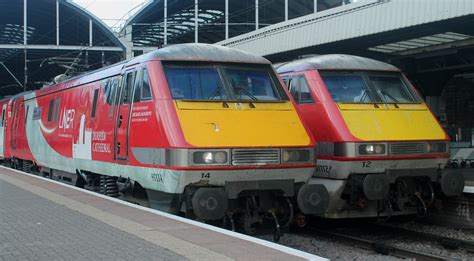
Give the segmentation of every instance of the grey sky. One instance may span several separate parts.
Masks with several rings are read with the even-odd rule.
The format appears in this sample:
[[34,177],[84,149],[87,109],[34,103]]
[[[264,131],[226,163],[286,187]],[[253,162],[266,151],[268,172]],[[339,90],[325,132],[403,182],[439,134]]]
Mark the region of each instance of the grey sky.
[[134,11],[138,9],[137,6],[149,1],[147,0],[73,0],[97,16],[110,26],[116,25],[119,21],[119,19],[126,19],[128,18],[127,14],[133,9]]

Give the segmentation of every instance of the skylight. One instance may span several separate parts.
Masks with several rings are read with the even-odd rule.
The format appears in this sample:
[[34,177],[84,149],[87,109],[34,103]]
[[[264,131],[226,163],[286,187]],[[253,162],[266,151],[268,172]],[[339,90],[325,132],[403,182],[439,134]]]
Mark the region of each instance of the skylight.
[[444,33],[428,36],[402,41],[397,42],[368,48],[368,50],[385,53],[394,53],[408,50],[413,49],[422,48],[447,43],[469,39],[474,37],[468,35],[451,32]]

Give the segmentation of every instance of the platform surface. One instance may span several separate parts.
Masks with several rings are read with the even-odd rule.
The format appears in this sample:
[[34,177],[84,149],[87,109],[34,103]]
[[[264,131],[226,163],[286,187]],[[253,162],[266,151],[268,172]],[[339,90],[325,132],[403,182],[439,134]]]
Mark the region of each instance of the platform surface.
[[465,168],[461,170],[465,178],[465,184],[464,193],[468,193],[470,194],[474,193],[474,168]]
[[43,178],[0,167],[0,260],[210,260],[324,260],[323,258],[276,244],[178,217],[86,191]]

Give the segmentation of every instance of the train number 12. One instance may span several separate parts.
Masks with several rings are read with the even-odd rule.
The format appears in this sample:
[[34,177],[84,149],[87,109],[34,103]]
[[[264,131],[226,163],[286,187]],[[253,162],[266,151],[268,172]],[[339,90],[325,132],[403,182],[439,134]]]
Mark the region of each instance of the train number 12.
[[362,163],[362,167],[365,168],[370,168],[372,163],[371,161],[365,161],[363,162]]

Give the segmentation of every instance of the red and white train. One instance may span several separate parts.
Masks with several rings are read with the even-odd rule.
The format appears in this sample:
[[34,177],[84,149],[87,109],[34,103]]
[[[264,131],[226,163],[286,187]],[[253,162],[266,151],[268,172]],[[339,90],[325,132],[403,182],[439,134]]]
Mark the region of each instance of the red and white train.
[[118,64],[83,75],[40,90],[20,94],[0,102],[2,110],[0,156],[14,167],[28,171],[36,169],[46,176],[112,196],[118,196],[120,192],[146,195],[152,207],[170,212],[194,215],[201,220],[218,220],[236,216],[248,231],[266,216],[278,222],[287,222],[294,206],[307,215],[323,212],[328,205],[328,194],[322,185],[308,185],[315,168],[315,143],[299,117],[292,101],[269,63],[266,59],[228,48],[201,44],[185,44],[167,47]]
[[425,213],[428,206],[438,199],[448,196],[458,196],[464,191],[464,176],[457,170],[444,169],[449,160],[449,139],[423,100],[400,70],[389,64],[366,58],[348,55],[333,54],[317,56],[281,64],[277,69],[296,101],[298,110],[311,131],[318,144],[318,165],[314,176],[310,183],[324,185],[330,195],[329,207],[319,216],[330,218],[358,218]]

